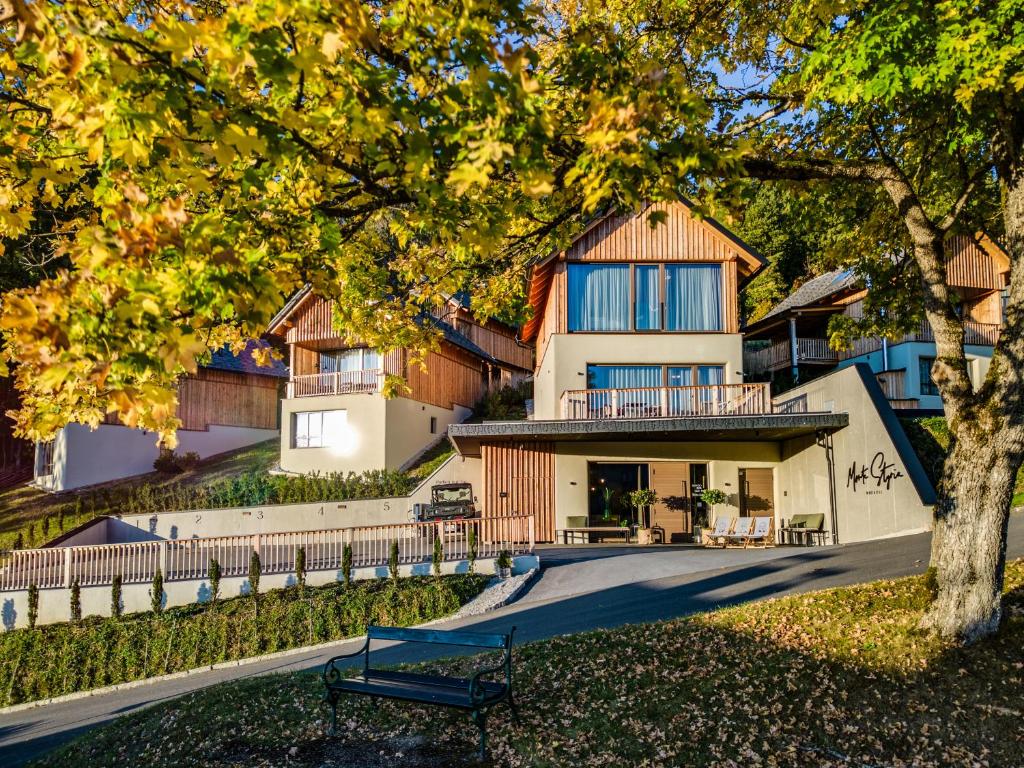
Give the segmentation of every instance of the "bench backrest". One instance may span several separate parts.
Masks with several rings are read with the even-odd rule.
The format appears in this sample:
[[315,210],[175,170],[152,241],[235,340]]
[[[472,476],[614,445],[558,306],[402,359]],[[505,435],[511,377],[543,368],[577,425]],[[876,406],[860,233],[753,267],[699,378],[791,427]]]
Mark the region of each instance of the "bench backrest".
[[809,513],[807,514],[794,514],[789,523],[789,526],[795,528],[803,528],[817,531],[822,530],[824,523],[824,513]]
[[451,645],[497,649],[508,649],[511,644],[511,634],[491,634],[454,630],[450,631],[412,628],[386,627],[372,625],[367,628],[367,640],[383,640]]

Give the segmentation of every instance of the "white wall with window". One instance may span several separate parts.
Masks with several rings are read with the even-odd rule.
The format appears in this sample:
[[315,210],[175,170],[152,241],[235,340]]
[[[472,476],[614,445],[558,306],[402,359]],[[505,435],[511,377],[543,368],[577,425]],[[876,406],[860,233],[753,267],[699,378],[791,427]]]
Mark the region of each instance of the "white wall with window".
[[323,411],[300,411],[292,414],[293,423],[292,430],[292,448],[331,448],[340,447],[348,436],[347,410],[325,410]]

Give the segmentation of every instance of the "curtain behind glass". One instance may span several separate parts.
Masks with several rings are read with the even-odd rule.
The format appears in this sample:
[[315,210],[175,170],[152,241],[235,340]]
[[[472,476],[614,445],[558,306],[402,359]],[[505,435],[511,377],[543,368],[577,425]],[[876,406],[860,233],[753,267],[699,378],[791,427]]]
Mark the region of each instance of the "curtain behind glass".
[[681,331],[720,331],[722,326],[722,306],[721,269],[719,264],[666,264],[666,329]]
[[659,269],[658,265],[639,265],[634,268],[635,290],[635,329],[639,331],[660,329],[660,300]]
[[630,329],[629,285],[629,265],[577,265],[568,266],[568,331],[613,331]]
[[588,388],[594,389],[658,387],[662,385],[662,370],[660,366],[624,366],[602,365],[589,365],[587,370]]

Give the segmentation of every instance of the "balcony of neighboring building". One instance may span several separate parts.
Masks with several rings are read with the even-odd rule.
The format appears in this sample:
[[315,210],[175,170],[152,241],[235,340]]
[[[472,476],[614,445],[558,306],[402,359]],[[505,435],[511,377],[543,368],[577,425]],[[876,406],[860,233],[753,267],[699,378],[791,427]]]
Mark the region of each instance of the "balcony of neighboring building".
[[325,351],[296,349],[294,354],[292,372],[288,381],[287,398],[297,398],[362,393],[376,393],[382,391],[386,373],[386,363],[376,351],[368,348],[351,348]]

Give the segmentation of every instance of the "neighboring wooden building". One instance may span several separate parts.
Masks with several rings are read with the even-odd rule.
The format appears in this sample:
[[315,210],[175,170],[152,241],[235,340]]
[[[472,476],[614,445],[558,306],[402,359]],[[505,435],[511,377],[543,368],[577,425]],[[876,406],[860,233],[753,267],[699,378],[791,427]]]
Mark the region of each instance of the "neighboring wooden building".
[[[214,352],[208,364],[200,367],[196,374],[182,377],[179,383],[177,416],[183,423],[178,432],[178,453],[195,452],[204,458],[277,437],[279,428],[279,403],[287,373],[284,363],[276,361],[269,366],[259,366],[251,354],[266,343],[252,341],[238,356],[225,349]],[[34,483],[45,490],[62,491],[153,471],[153,463],[159,453],[154,433],[124,427],[112,413],[95,431],[80,424],[68,424],[53,440],[36,445]]]
[[[333,329],[332,304],[306,288],[299,292],[272,322],[267,332],[287,344],[291,374],[282,413],[281,469],[296,473],[361,471],[404,466],[442,438],[450,425],[465,420],[488,391],[516,382],[529,374],[533,350],[517,342],[515,329],[493,321],[477,322],[465,301],[454,298],[423,319],[438,328],[442,338],[439,348],[427,354],[424,366],[415,363],[409,350],[399,349],[383,354],[362,345],[347,344]],[[402,377],[409,389],[388,400],[381,394],[386,375]]]
[[[938,410],[942,405],[937,388],[931,380],[930,368],[935,356],[934,336],[927,321],[923,319],[917,329],[897,339],[874,337],[856,339],[849,350],[832,350],[827,334],[830,319],[839,314],[861,318],[867,289],[862,278],[847,268],[808,280],[763,317],[748,324],[744,331],[745,340],[744,371],[752,378],[769,379],[784,371],[791,380],[806,380],[834,368],[865,362],[876,373],[880,386],[895,408]],[[971,377],[977,387],[985,376],[1000,330],[1009,276],[1009,257],[994,241],[982,234],[975,236],[953,235],[947,241],[947,280],[960,300],[965,329],[965,348]]]

